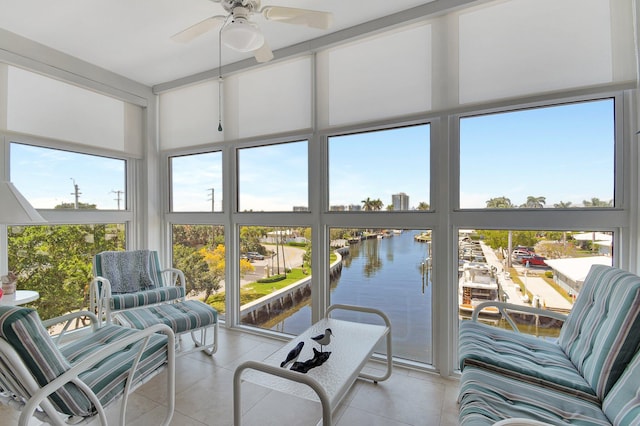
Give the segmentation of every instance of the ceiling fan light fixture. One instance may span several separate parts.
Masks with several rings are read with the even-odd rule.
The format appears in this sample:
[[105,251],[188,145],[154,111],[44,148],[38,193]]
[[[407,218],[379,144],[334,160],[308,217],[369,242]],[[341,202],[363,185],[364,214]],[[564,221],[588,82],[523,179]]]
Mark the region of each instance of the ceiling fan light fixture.
[[222,30],[222,42],[227,46],[241,52],[249,52],[259,49],[264,43],[264,36],[255,23],[250,22],[244,18],[236,18]]

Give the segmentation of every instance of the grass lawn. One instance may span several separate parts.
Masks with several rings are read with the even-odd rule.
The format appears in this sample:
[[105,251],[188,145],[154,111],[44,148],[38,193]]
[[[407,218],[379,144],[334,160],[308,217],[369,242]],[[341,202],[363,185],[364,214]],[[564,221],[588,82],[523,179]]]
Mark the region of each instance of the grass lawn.
[[[308,276],[302,272],[302,268],[294,268],[287,274],[286,278],[278,281],[266,283],[261,283],[255,282],[249,283],[241,287],[240,292],[240,304],[242,305],[262,297],[296,282]],[[210,296],[206,303],[215,308],[220,313],[225,313],[225,292],[223,291]]]
[[[262,283],[255,282],[249,283],[241,287],[240,292],[240,302],[241,306],[252,301],[260,298],[300,280],[308,276],[308,274],[304,274],[302,268],[293,268],[287,275],[285,279],[276,282]],[[225,292],[223,291],[209,297],[206,303],[215,308],[220,313],[224,313],[226,309],[225,306]],[[336,261],[337,255],[333,252],[330,253],[330,264]],[[310,269],[305,267],[307,271]]]

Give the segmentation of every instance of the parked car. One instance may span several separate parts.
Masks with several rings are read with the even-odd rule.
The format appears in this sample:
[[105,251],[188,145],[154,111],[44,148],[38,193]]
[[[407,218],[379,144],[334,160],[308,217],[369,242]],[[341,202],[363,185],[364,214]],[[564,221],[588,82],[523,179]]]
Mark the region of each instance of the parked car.
[[248,259],[251,260],[264,260],[264,256],[261,254],[257,252],[248,252],[247,255]]
[[545,262],[546,258],[540,256],[534,255],[530,255],[532,256],[523,256],[520,261],[521,261],[525,266],[528,262],[529,266],[542,266],[546,267],[548,266]]

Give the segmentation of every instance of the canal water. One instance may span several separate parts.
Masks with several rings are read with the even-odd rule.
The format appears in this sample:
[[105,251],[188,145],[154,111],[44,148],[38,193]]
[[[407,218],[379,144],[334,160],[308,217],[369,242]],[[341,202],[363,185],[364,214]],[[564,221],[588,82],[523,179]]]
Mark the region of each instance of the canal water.
[[[423,232],[418,230],[405,230],[390,237],[367,239],[350,246],[350,254],[344,257],[341,275],[331,288],[331,304],[341,303],[365,306],[380,309],[389,316],[392,326],[393,356],[428,364],[432,364],[432,325],[431,308],[432,286],[430,279],[430,271],[425,266],[425,261],[429,255],[428,243],[415,241],[414,236]],[[302,333],[311,323],[311,309],[307,304],[273,327],[276,330],[296,335]],[[376,317],[366,314],[341,311],[334,311],[331,317],[367,323],[382,323]],[[386,352],[385,347],[381,345],[376,351],[382,353]]]

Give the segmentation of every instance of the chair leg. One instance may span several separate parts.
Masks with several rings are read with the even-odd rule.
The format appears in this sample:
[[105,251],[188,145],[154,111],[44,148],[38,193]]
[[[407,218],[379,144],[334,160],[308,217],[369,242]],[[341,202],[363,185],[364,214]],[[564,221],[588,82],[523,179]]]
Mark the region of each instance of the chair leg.
[[[217,322],[212,326],[204,327],[199,330],[200,335],[200,339],[197,338],[195,333],[199,331],[191,331],[191,336],[196,347],[202,347],[202,350],[211,356],[217,351],[218,337],[218,324]],[[207,340],[208,330],[213,327],[213,341],[211,344],[207,344]]]

